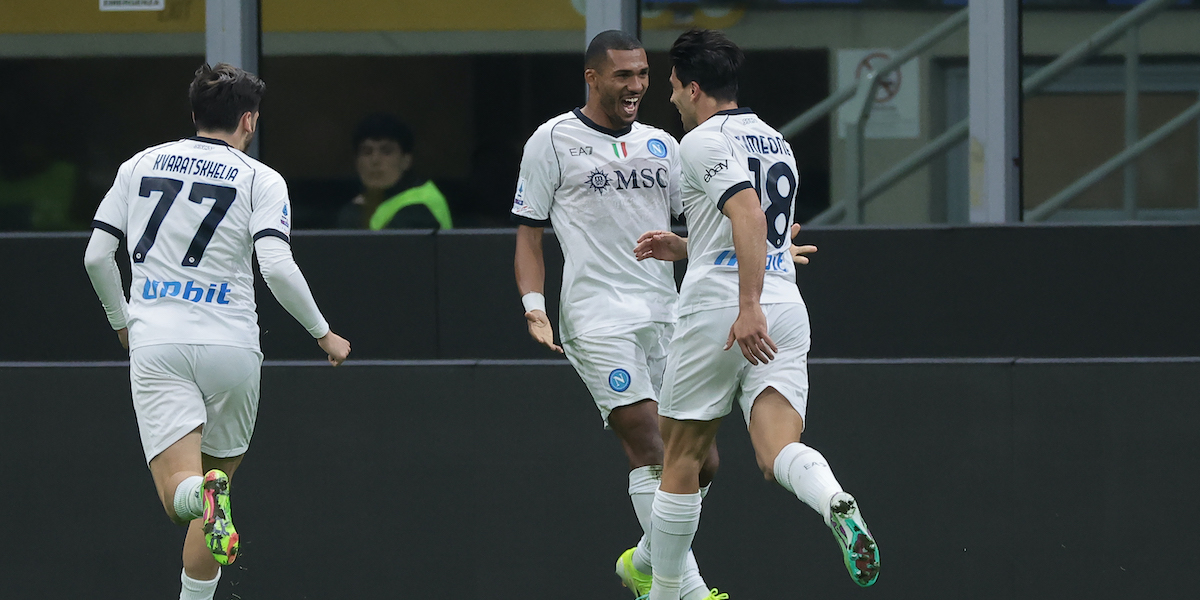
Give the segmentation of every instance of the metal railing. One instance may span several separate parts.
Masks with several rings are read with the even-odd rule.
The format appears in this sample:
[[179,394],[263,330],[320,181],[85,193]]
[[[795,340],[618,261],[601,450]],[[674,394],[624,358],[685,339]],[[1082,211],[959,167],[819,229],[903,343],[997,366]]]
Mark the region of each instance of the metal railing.
[[[857,103],[846,145],[846,178],[848,190],[844,199],[810,220],[810,224],[828,224],[844,219],[857,225],[862,222],[862,209],[866,203],[969,136],[969,118],[960,121],[870,182],[863,184],[863,133],[873,105],[874,95],[880,80],[955,31],[967,22],[968,9],[963,9],[907,46],[890,61],[853,84],[845,86],[828,98],[785,125],[780,132],[790,138],[833,111],[852,98]],[[1072,68],[1102,51],[1123,35],[1128,35],[1126,82],[1126,150],[1035,209],[1026,213],[1026,220],[1041,220],[1114,170],[1128,165],[1148,148],[1196,116],[1197,105],[1191,108],[1141,141],[1137,141],[1136,75],[1137,71],[1137,28],[1171,5],[1176,0],[1147,0],[1069,50],[1022,82],[1022,97],[1027,98],[1039,92]],[[1126,177],[1125,209],[1131,217],[1136,211],[1136,175]]]
[[[1118,169],[1132,166],[1132,162],[1148,149],[1200,115],[1200,102],[1196,102],[1177,116],[1144,138],[1129,146],[1115,156],[1047,200],[1034,209],[1025,212],[1025,221],[1042,221],[1064,206],[1071,200]],[[1137,210],[1136,196],[1131,197],[1130,178],[1126,174],[1125,206],[1126,216],[1134,219]],[[1135,178],[1132,186],[1136,186]]]

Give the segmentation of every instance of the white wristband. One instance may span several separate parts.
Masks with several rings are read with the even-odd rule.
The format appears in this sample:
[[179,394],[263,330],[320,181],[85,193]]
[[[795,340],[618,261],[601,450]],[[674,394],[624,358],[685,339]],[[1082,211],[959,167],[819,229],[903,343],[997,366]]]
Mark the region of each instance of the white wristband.
[[535,292],[531,292],[522,296],[521,300],[526,312],[530,312],[536,310],[546,312],[545,296],[541,293]]

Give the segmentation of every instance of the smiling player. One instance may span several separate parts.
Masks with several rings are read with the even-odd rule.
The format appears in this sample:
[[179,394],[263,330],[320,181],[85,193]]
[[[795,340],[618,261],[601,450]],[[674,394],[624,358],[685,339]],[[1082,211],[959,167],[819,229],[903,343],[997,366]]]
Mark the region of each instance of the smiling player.
[[[519,226],[515,259],[516,277],[531,337],[551,350],[564,352],[589,389],[605,423],[618,437],[629,461],[629,492],[642,532],[649,533],[650,510],[662,465],[662,442],[658,427],[657,401],[668,341],[672,335],[677,294],[671,265],[657,261],[638,262],[631,253],[641,232],[649,229],[669,229],[671,214],[680,212],[678,144],[667,132],[636,122],[639,107],[649,82],[649,67],[643,46],[635,37],[615,30],[598,34],[586,50],[584,76],[590,92],[585,106],[553,118],[538,128],[525,146],[512,214]],[[543,229],[552,223],[565,258],[560,308],[561,347],[555,344],[544,301]],[[648,592],[652,575],[645,537],[638,551],[628,549],[617,562],[617,573],[637,597]],[[723,595],[707,588],[689,551],[683,585],[684,600],[714,599]],[[706,487],[718,466],[715,446],[707,456],[700,477]]]

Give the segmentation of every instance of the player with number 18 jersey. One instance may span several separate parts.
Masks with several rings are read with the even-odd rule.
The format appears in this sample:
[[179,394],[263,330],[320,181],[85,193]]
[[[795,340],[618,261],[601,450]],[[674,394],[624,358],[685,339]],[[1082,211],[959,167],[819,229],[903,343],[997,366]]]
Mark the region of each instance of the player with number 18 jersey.
[[789,143],[748,108],[737,108],[719,112],[689,132],[681,143],[682,167],[682,200],[688,224],[689,240],[688,245],[689,267],[680,291],[680,315],[717,308],[738,306],[739,281],[730,220],[722,212],[724,202],[741,190],[753,189],[761,200],[767,223],[767,261],[761,304],[803,303],[796,281],[796,271],[790,253],[791,243],[789,232],[793,218],[793,201],[799,182],[794,156]]
[[879,573],[879,550],[858,509],[857,500],[841,488],[823,455],[800,440],[805,430],[809,385],[806,360],[810,345],[809,317],[797,285],[791,250],[792,204],[799,184],[793,150],[781,134],[738,103],[738,73],[746,58],[740,48],[720,31],[694,29],[679,36],[670,50],[672,98],[688,133],[681,139],[682,200],[690,231],[686,243],[666,232],[653,232],[635,252],[674,260],[686,255],[690,263],[681,290],[680,317],[669,350],[659,406],[665,448],[662,483],[654,501],[651,541],[654,569],[650,600],[678,600],[680,575],[699,526],[702,503],[696,462],[713,442],[721,419],[737,404],[745,419],[757,462],[766,479],[775,481],[819,514],[832,531],[852,580],[862,587],[873,585]]

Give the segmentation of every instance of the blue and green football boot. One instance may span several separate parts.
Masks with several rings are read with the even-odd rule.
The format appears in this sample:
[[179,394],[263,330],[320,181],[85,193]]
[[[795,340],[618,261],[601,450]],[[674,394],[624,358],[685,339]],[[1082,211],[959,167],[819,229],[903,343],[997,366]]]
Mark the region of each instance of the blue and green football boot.
[[830,499],[830,516],[828,525],[833,532],[839,547],[843,552],[845,565],[851,577],[859,586],[866,587],[874,584],[879,573],[880,561],[878,548],[861,515],[853,496],[844,492],[839,492]]

